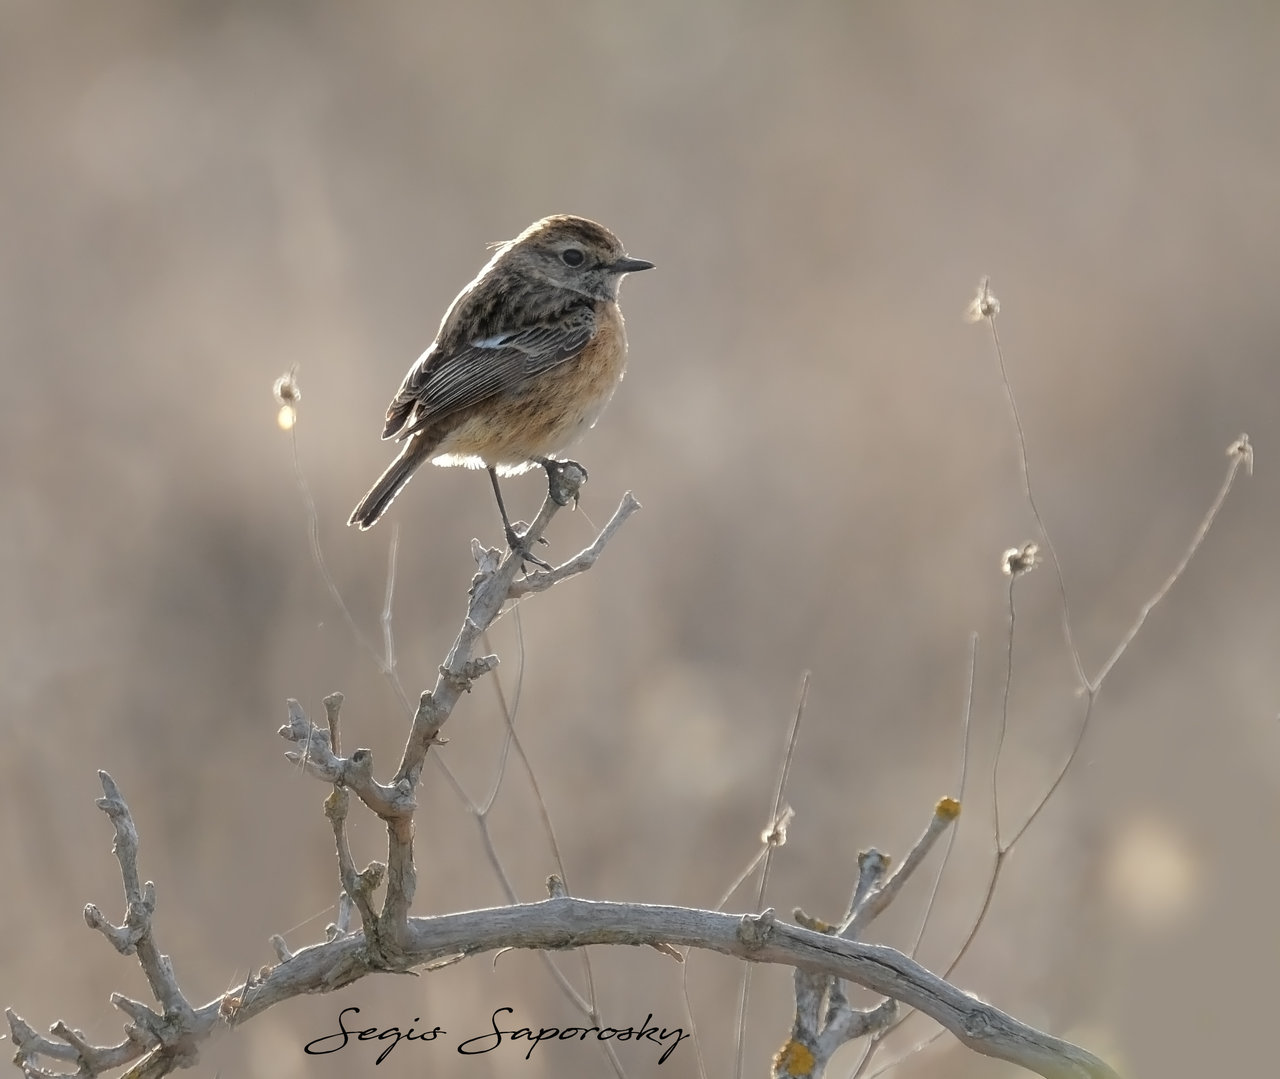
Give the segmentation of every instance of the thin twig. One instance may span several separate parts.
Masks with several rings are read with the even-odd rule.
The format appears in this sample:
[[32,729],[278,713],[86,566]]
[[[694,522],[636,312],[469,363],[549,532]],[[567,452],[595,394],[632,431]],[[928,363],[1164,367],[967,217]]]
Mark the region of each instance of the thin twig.
[[[783,811],[783,800],[807,700],[811,672],[805,671],[802,676],[799,698],[789,731],[785,755],[778,777],[769,826],[762,838],[764,856],[754,910],[762,912],[774,850],[786,841],[786,825],[791,816]],[[746,1016],[753,964],[744,965],[739,995],[735,1055],[735,1077],[742,1079],[744,1065]]]
[[[979,642],[978,634],[974,632],[971,636],[968,675],[962,729],[961,759],[958,780],[958,798],[962,808],[966,802],[971,742],[971,732]],[[949,833],[943,855],[939,865],[916,937],[909,953],[914,959],[917,955],[937,900],[943,875],[950,861],[957,838],[960,824],[959,820]]]
[[1228,449],[1230,461],[1226,475],[1209,509],[1203,518],[1181,560],[1152,597],[1143,605],[1135,621],[1089,685],[1091,692],[1096,693],[1115,665],[1136,637],[1153,609],[1160,603],[1183,574],[1205,540],[1234,484],[1237,474],[1242,467],[1252,470],[1253,455],[1247,436],[1243,436]]
[[[511,750],[515,752],[525,771],[552,855],[558,877],[564,887],[569,891],[569,879],[556,831],[534,770],[515,727],[526,666],[526,651],[521,614],[518,605],[512,605],[518,651],[516,684],[512,702],[508,704],[500,679],[494,677],[493,682],[505,725],[504,737],[500,760],[489,794],[482,805],[469,804],[484,833],[485,847],[494,861],[497,855],[488,824],[488,816],[497,798]],[[541,957],[573,1004],[597,1026],[600,1022],[599,1003],[589,949],[583,948],[580,956],[588,990],[585,998],[579,994],[555,963],[550,953],[544,952]],[[625,1076],[625,1070],[613,1044],[607,1041],[601,1045],[615,1074],[621,1079]]]
[[[963,811],[967,792],[972,721],[979,642],[978,633],[972,633],[971,638],[962,732],[960,764],[957,789],[959,803]],[[908,954],[916,959],[936,904],[944,874],[950,863],[960,825],[958,819],[948,833],[943,855],[934,877],[929,897],[914,941]],[[906,1008],[888,1027],[874,1034],[853,1071],[848,1074],[848,1079],[863,1079],[878,1050],[889,1036],[917,1012]],[[871,1075],[877,1075],[903,1061],[917,1050],[913,1049]]]
[[[357,643],[373,656],[409,715],[415,713],[398,675],[392,617],[399,539],[398,527],[393,530],[388,556],[388,573],[380,621],[383,635],[383,652],[380,656],[353,618],[327,566],[320,540],[318,511],[302,470],[295,427],[290,430],[295,476],[306,510],[311,551],[317,569]],[[519,900],[495,846],[488,825],[487,815],[497,797],[509,749],[514,746],[529,776],[561,878],[565,873],[559,845],[533,771],[514,730],[514,715],[506,709],[500,685],[495,681],[508,725],[500,762],[491,792],[481,805],[472,800],[447,763],[436,753],[431,760],[479,825],[483,850],[510,902]],[[591,568],[620,526],[640,506],[629,491],[605,528],[585,551],[553,570],[516,582],[513,574],[508,577],[507,596],[511,599],[542,590]],[[590,999],[583,999],[546,953],[543,957],[550,972],[572,1004],[587,1016],[598,1019],[594,976],[589,959],[584,951],[584,969]],[[555,508],[548,499],[529,538],[540,535]],[[611,1044],[603,1046],[616,1075],[623,1077],[622,1065]],[[517,632],[521,658],[517,684],[517,702],[523,673],[523,635]],[[451,659],[458,659],[457,641]],[[502,612],[498,609],[491,614],[490,621]],[[424,707],[421,701],[417,710],[420,715]],[[500,572],[512,561],[509,556]]]
[[[486,820],[496,801],[504,778],[512,744],[515,738],[515,719],[522,690],[526,659],[525,641],[518,607],[513,613],[516,627],[516,645],[517,649],[516,682],[513,702],[509,705],[499,676],[490,680],[504,721],[504,737],[489,793],[478,803],[473,803],[469,808],[481,818]],[[487,631],[481,640],[486,651],[490,649],[490,636]]]
[[318,512],[301,464],[297,436],[297,427],[292,427],[289,433],[295,481],[303,501],[307,520],[308,537],[313,561],[329,594],[356,641],[363,648],[381,664],[381,658],[375,646],[354,619],[327,565],[320,540],[320,529]]
[[[1074,639],[1068,598],[1062,566],[1037,501],[1032,484],[1026,436],[1014,394],[996,324],[998,311],[998,304],[987,319],[990,329],[1006,397],[1017,435],[1020,467],[1023,483],[1023,490],[1038,531],[1053,564],[1059,593],[1063,634],[1079,681],[1083,686],[1089,684],[1081,656]],[[984,279],[983,290],[988,287]]]
[[994,844],[997,852],[1002,851],[1000,819],[999,774],[1008,724],[1010,699],[1014,668],[1014,651],[1016,636],[1016,616],[1015,589],[1019,576],[1010,573],[1007,601],[1006,661],[1002,689],[999,723],[992,769],[991,792],[994,820]]
[[394,641],[392,609],[396,582],[399,540],[399,524],[392,525],[391,538],[388,550],[388,563],[384,602],[381,617],[384,645],[383,670],[396,682],[396,657]]

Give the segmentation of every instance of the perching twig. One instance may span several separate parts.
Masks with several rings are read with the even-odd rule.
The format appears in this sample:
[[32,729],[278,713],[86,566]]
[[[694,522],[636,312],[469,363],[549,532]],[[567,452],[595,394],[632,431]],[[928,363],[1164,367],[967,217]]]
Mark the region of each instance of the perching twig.
[[[432,689],[421,694],[399,767],[388,785],[374,779],[372,752],[359,748],[348,758],[338,757],[332,750],[328,733],[309,723],[296,701],[290,701],[290,721],[279,733],[306,748],[288,754],[315,777],[351,789],[387,826],[386,896],[375,928],[364,926],[377,960],[390,970],[400,968],[403,931],[416,888],[412,819],[416,806],[415,793],[430,746],[440,743],[440,732],[463,694],[469,691],[474,681],[496,668],[497,656],[474,654],[485,632],[511,599],[523,561],[519,552],[507,551],[504,558],[496,551],[473,544],[478,570],[470,588],[468,606],[461,628]],[[609,539],[639,504],[628,494],[604,531],[589,548],[561,566],[538,576],[546,577],[544,588],[590,568]],[[548,496],[526,535],[526,543],[535,543],[561,506]]]

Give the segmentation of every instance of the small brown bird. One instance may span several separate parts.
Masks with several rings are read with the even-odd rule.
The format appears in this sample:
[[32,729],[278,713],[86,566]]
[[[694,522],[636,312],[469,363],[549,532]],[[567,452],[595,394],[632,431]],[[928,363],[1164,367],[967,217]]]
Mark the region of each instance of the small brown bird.
[[622,275],[651,268],[654,263],[630,257],[610,230],[592,221],[571,215],[555,215],[536,222],[514,239],[500,245],[479,275],[458,294],[443,318],[435,340],[409,370],[388,409],[382,438],[403,441],[404,448],[352,513],[348,523],[368,529],[378,520],[424,459],[441,466],[487,467],[510,547],[523,550],[522,539],[508,520],[497,476],[513,475],[539,464],[547,470],[550,494],[564,505],[558,480],[568,462],[554,458],[595,423],[625,372],[626,339],[617,297]]

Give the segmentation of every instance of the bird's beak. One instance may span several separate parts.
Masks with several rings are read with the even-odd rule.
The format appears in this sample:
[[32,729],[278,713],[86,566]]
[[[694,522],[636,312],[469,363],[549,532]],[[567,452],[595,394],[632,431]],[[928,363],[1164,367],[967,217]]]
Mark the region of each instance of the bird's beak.
[[624,256],[608,266],[609,272],[616,274],[623,274],[645,270],[653,268],[655,264],[645,260]]

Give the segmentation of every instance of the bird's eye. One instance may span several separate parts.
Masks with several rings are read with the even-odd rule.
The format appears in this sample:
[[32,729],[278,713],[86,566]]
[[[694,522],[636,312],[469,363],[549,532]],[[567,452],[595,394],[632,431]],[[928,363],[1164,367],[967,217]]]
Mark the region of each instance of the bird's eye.
[[584,261],[584,253],[578,248],[571,247],[564,250],[561,254],[561,258],[564,263],[572,267],[580,266]]

